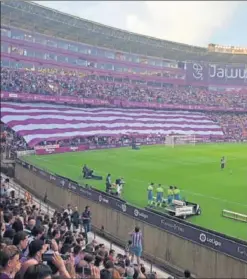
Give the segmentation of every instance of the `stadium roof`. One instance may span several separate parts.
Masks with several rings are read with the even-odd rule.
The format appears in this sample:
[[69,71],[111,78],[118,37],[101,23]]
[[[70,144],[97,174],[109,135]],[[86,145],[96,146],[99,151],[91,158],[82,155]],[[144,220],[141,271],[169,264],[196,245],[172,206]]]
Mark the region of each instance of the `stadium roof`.
[[1,0],[1,25],[15,27],[56,37],[73,41],[126,52],[181,61],[191,61],[195,60],[200,61],[220,62],[239,63],[247,63],[247,55],[237,55],[222,53],[209,53],[207,48],[192,46],[184,44],[167,41],[137,34],[125,31],[83,19],[60,12],[56,10],[44,7],[35,3],[22,0]]

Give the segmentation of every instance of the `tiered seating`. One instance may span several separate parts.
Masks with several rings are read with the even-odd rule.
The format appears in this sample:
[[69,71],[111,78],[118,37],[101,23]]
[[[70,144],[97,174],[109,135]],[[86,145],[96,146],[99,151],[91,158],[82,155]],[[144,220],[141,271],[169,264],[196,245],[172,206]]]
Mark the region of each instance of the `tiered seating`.
[[64,72],[61,68],[61,72],[52,73],[28,71],[20,71],[4,68],[1,74],[1,84],[3,91],[51,95],[68,96],[74,96],[86,98],[95,98],[107,100],[117,99],[130,101],[162,103],[180,105],[203,105],[228,108],[247,108],[247,92],[211,92],[197,88],[187,88],[183,87],[179,88],[175,87],[159,88],[144,87],[140,85],[135,85],[128,83],[107,82],[98,80],[96,76],[84,76],[76,72]]

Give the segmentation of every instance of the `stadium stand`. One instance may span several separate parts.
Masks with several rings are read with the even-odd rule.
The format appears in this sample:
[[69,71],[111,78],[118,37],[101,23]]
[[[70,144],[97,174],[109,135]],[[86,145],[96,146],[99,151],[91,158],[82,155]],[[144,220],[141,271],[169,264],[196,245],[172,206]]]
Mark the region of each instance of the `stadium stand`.
[[151,102],[171,104],[182,105],[205,105],[227,109],[236,108],[243,108],[247,109],[247,94],[243,92],[210,92],[204,89],[196,88],[191,88],[171,86],[161,89],[153,88],[121,82],[122,83],[100,81],[98,75],[80,77],[76,71],[61,75],[53,73],[39,72],[3,68],[1,73],[2,91],[49,95],[70,96],[75,96],[83,98],[97,98],[107,100],[112,100],[116,99],[141,102]]
[[[28,236],[28,220],[35,220],[34,214],[35,216],[37,212],[36,225],[38,220],[42,219],[42,227],[47,233],[47,229],[50,224],[54,225],[54,218],[60,214],[64,215],[64,209],[56,210],[50,206],[29,193],[5,174],[1,173],[1,185],[6,190],[1,192],[1,204],[4,205],[4,212],[3,216],[6,221],[8,214],[13,214],[12,219],[6,224],[5,222],[1,223],[4,238],[1,237],[1,245],[5,247],[5,249],[12,244],[19,248],[19,247],[15,240],[20,235],[26,236],[31,243],[31,236]],[[110,250],[114,250],[115,254],[114,258],[116,271],[120,273],[124,271],[128,272],[128,266],[120,268],[119,261],[119,255],[125,255],[126,253],[124,247],[120,247],[98,235],[93,232],[88,233],[88,243],[85,243],[85,240],[82,235],[79,235],[80,228],[76,234],[72,229],[71,234],[76,240],[77,238],[75,247],[80,248],[80,253],[86,255],[95,255],[95,252],[90,252],[88,248],[92,247],[94,250],[98,250],[97,246],[104,246],[104,252],[108,255]],[[145,275],[155,275],[155,278],[169,278],[171,275],[157,268],[148,262],[142,261],[142,269]],[[66,278],[79,278],[80,273],[70,269],[68,262],[66,266],[70,277],[68,275]],[[90,266],[93,276],[89,278],[100,278],[93,274],[93,271],[97,270],[98,265],[94,266],[92,263]],[[53,228],[50,235],[49,233],[47,238],[51,238],[50,242],[54,242],[53,231],[57,230]],[[10,239],[8,234],[14,227],[14,237]],[[78,262],[78,258],[74,254],[76,253],[72,254],[71,253],[72,261]],[[17,224],[21,223],[25,230],[17,230]],[[18,215],[21,213],[16,211],[16,204],[20,204],[19,210],[25,214]],[[103,270],[103,257],[100,262],[99,270]],[[15,199],[11,200],[10,190],[14,192]],[[11,209],[12,202],[14,202],[14,210]],[[30,210],[25,212],[24,206]],[[96,263],[99,256],[99,255],[95,257]],[[20,259],[25,262],[22,255]],[[82,265],[87,263],[79,261]],[[134,272],[137,267],[132,267]],[[59,226],[59,222],[57,218],[57,222]],[[21,269],[19,265],[17,269]],[[56,245],[55,246],[51,249],[55,249]],[[73,276],[77,273],[75,277]],[[139,274],[139,278],[141,278]]]

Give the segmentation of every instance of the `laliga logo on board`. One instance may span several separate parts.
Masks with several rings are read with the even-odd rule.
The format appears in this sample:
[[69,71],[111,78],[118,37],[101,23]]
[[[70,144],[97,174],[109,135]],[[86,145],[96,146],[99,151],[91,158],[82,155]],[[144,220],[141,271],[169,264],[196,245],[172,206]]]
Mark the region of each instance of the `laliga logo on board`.
[[99,202],[102,202],[102,196],[100,194],[99,198]]
[[138,217],[139,216],[139,212],[136,208],[134,211],[134,216]]
[[201,233],[199,237],[199,239],[202,243],[206,243],[206,242],[211,244],[217,247],[218,246],[222,246],[222,243],[213,238],[208,238],[206,234],[202,233]]
[[141,212],[137,209],[135,209],[134,212],[134,216],[137,217],[141,217],[145,219],[148,219],[148,215],[143,212]]
[[206,235],[202,233],[201,233],[199,237],[199,238],[202,243],[205,243],[207,239]]

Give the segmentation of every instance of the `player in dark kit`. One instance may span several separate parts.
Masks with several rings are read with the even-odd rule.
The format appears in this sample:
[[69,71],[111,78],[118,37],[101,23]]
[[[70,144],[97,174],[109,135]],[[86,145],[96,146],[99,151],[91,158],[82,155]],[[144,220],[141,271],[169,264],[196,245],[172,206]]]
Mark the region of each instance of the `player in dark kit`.
[[224,155],[221,159],[221,170],[224,170],[226,162]]

